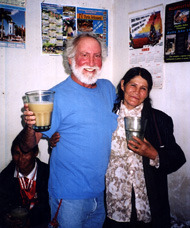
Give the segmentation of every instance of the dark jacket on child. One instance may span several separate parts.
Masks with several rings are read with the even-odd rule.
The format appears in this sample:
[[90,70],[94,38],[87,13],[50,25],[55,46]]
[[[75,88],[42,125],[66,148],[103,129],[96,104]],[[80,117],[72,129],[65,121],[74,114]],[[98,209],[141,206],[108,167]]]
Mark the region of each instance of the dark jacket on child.
[[[31,226],[37,226],[35,225],[46,224],[47,227],[47,225],[50,219],[50,210],[49,203],[48,188],[49,166],[46,164],[42,162],[37,158],[36,157],[37,165],[37,175],[36,184],[37,202],[34,206],[29,212],[29,215]],[[16,206],[22,206],[22,198],[20,192],[20,187],[18,178],[15,178],[14,175],[15,169],[15,165],[14,161],[11,161],[8,165],[0,174],[0,224],[4,223],[4,219],[5,214],[9,212],[10,208],[12,208]]]

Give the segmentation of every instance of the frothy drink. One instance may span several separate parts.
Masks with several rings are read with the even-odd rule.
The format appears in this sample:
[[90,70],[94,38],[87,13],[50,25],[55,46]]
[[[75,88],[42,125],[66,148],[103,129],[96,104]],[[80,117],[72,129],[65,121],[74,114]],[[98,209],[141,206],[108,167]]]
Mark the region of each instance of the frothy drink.
[[35,113],[36,119],[36,124],[32,127],[37,131],[41,131],[50,129],[51,123],[51,116],[53,108],[53,102],[44,101],[42,102],[38,101],[40,102],[29,103],[29,110],[30,110]]
[[27,101],[27,102],[29,106],[29,110],[31,110],[34,114],[36,117],[36,124],[32,126],[34,130],[39,132],[42,131],[46,131],[50,129],[51,125],[51,116],[53,108],[54,96],[55,92],[54,91],[46,90],[37,90],[28,92],[25,93]]

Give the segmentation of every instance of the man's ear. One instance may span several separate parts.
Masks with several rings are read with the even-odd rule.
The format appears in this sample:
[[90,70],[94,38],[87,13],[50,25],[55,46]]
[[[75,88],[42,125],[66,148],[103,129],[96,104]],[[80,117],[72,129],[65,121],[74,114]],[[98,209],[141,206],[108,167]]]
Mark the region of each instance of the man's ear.
[[39,153],[39,151],[36,151],[35,153],[35,157],[37,157]]
[[73,64],[72,63],[72,59],[70,58],[68,58],[69,65]]
[[121,80],[121,88],[124,92],[124,80]]

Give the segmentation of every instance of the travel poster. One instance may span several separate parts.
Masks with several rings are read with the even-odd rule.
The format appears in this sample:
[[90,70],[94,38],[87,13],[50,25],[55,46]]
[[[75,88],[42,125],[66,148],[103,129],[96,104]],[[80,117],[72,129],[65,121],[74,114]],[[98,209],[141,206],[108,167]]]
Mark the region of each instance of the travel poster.
[[78,33],[87,32],[92,32],[94,33],[104,41],[107,46],[108,46],[108,12],[107,10],[97,9],[81,8],[77,8],[77,29]]
[[135,67],[137,66],[145,68],[152,74],[153,80],[153,88],[162,88],[163,84],[163,43],[163,24],[162,26],[163,20],[163,5],[159,5],[145,10],[144,9],[139,11],[133,12],[129,14],[129,67]]
[[178,2],[171,4],[166,5],[165,18],[165,43],[164,56],[165,62],[183,62],[190,61],[190,1],[180,1],[182,2]]
[[77,34],[88,32],[93,32],[99,37],[108,45],[108,10],[95,9],[83,8],[78,8],[74,6],[67,6],[55,4],[41,3],[41,7],[42,39],[42,53],[44,54],[57,55],[61,55],[65,49],[67,40]]
[[20,48],[25,48],[25,32],[26,34],[25,27],[25,8],[8,5],[0,4],[0,19],[1,17],[0,24],[0,47]]
[[73,36],[76,31],[76,8],[74,7],[66,6],[55,4],[53,4],[41,3],[41,19],[42,47],[42,53],[45,54],[51,54],[60,55],[65,50],[66,42],[68,38]]
[[25,7],[26,3],[26,0],[0,0],[0,4],[2,4],[14,6],[21,7]]

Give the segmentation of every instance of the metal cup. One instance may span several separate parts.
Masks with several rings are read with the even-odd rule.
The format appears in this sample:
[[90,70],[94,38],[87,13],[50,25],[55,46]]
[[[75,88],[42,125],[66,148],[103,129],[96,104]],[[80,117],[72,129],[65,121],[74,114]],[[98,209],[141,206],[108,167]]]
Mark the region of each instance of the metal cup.
[[135,136],[141,139],[142,140],[144,140],[144,135],[147,123],[147,120],[142,121],[140,117],[124,117],[125,128],[126,134],[126,138],[127,142],[130,140],[136,141],[133,138],[133,136]]

